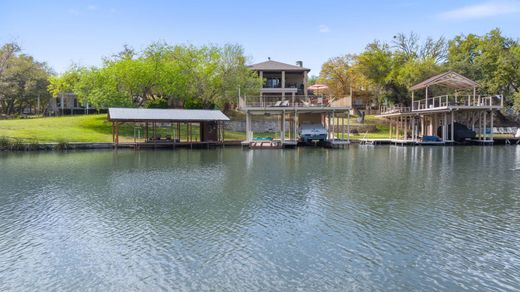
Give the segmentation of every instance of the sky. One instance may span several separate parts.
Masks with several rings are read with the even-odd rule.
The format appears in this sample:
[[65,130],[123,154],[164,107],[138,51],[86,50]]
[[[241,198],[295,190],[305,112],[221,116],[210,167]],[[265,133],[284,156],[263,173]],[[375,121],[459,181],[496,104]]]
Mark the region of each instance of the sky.
[[299,60],[312,70],[310,75],[318,75],[321,65],[329,58],[348,53],[360,53],[369,42],[376,40],[390,41],[395,34],[414,32],[419,34],[423,39],[429,36],[436,38],[442,36],[449,38],[462,33],[483,34],[498,26],[507,37],[520,38],[520,0],[457,1],[451,0],[336,1],[278,0],[222,0],[218,1],[186,0],[159,1],[155,0],[139,1],[92,0],[46,1],[0,0],[0,44],[13,41],[21,45],[24,53],[32,55],[39,61],[46,62],[59,74],[74,64],[99,66],[103,57],[112,55],[122,50],[125,44],[137,50],[141,50],[154,41],[163,41],[170,44],[187,43],[194,45],[236,43],[241,44],[252,63],[265,61],[269,57],[274,60],[292,64]]

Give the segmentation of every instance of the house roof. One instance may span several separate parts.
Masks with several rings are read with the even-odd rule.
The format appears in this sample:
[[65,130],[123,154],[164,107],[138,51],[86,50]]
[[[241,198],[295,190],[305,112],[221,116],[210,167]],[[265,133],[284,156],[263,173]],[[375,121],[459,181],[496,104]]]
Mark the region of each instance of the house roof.
[[296,65],[293,65],[275,61],[269,60],[267,61],[255,64],[249,66],[252,70],[261,71],[302,71],[300,72],[306,71],[310,71],[310,69]]
[[452,71],[449,71],[444,73],[434,76],[423,81],[411,87],[410,90],[416,90],[428,87],[432,85],[442,85],[450,88],[457,89],[467,89],[477,87],[480,85],[478,83],[464,76]]
[[219,110],[180,109],[154,109],[132,108],[109,108],[108,113],[108,119],[111,121],[189,121],[193,122],[214,121],[229,121],[230,119]]

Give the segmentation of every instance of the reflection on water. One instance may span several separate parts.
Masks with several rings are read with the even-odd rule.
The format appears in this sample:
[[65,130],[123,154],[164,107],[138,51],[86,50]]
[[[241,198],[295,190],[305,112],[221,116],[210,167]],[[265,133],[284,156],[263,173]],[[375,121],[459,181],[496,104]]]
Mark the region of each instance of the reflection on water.
[[382,290],[515,290],[520,289],[520,147],[354,147],[344,150],[300,149],[288,151],[224,149],[195,151],[113,151],[54,153],[0,153],[0,290],[140,289],[227,290],[234,288],[240,290]]

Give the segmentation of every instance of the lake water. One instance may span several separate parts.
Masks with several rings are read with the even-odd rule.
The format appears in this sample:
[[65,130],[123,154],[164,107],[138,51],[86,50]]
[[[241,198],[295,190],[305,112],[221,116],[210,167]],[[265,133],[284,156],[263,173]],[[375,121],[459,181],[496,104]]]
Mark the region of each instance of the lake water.
[[143,151],[103,151],[56,153],[0,153],[0,290],[146,290],[169,289],[192,290],[445,290],[520,290],[520,147],[418,147],[352,146],[343,150],[312,149],[244,151],[238,148],[207,150]]

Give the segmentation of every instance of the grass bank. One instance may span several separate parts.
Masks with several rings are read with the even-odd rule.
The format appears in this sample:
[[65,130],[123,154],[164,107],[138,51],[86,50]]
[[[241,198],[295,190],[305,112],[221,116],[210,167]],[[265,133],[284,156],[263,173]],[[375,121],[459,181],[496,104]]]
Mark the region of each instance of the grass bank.
[[[34,118],[24,119],[0,120],[0,137],[5,137],[10,139],[27,143],[37,142],[42,143],[69,142],[112,142],[111,123],[107,122],[107,114],[101,114],[99,115],[84,115],[57,117]],[[371,126],[372,131],[368,132],[364,131],[360,131],[351,135],[351,139],[365,138],[386,138],[388,135],[388,126],[384,120],[371,116],[367,116],[364,124],[357,123],[356,117],[352,117],[351,124],[353,128],[365,126]],[[120,142],[133,141],[134,133],[134,127],[130,125],[123,125],[120,129]],[[245,139],[245,133],[239,132],[229,132],[225,131],[225,140],[241,140]],[[277,133],[255,133],[255,137],[261,137],[270,136],[276,138],[280,135]],[[163,128],[158,131],[164,138],[167,134],[171,134],[171,129],[167,128]],[[181,126],[181,138],[186,137],[186,129]],[[193,131],[198,134],[198,126],[193,126]],[[141,129],[140,135],[143,136],[143,130]]]
[[[24,141],[37,141],[41,143],[66,142],[112,142],[112,132],[111,123],[107,121],[107,114],[101,114],[99,115],[84,115],[57,117],[34,118],[26,119],[0,120],[0,137],[6,137],[12,139]],[[120,142],[133,141],[134,133],[134,127],[130,125],[123,125],[120,129]],[[245,137],[245,133],[225,132],[225,139],[230,140],[239,140]],[[164,137],[172,131],[168,128],[159,129],[159,132]],[[181,129],[181,138],[186,137],[186,130],[183,126]],[[194,126],[192,130],[198,134],[198,126]],[[143,137],[143,129],[139,134]]]

